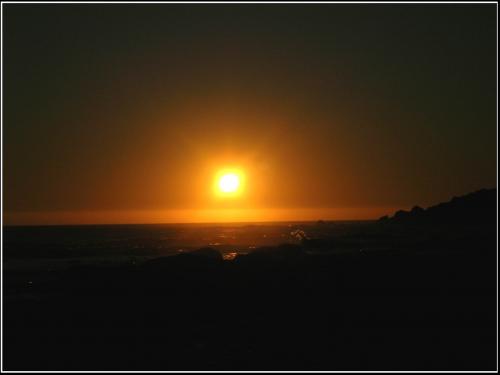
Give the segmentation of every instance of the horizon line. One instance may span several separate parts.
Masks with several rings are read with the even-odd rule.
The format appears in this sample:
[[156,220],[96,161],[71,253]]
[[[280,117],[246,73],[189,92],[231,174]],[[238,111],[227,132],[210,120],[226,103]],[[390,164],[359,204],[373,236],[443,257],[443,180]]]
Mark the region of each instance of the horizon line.
[[273,220],[251,221],[237,221],[189,222],[148,222],[140,223],[142,222],[120,223],[85,223],[77,224],[73,223],[63,224],[4,224],[2,228],[9,227],[41,227],[70,226],[125,226],[132,225],[136,226],[143,225],[147,226],[152,225],[228,225],[243,224],[241,225],[250,224],[282,224],[315,223],[322,222],[326,223],[331,222],[371,222],[379,220],[377,219],[320,219],[316,220]]

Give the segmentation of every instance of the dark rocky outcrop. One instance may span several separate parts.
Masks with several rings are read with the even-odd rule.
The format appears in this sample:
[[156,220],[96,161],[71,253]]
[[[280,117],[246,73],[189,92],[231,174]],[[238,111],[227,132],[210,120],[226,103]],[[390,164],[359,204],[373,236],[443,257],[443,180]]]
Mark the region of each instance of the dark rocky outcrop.
[[497,201],[496,197],[497,193],[497,189],[484,189],[459,197],[453,197],[450,201],[438,204],[424,209],[418,206],[413,207],[411,211],[399,210],[391,217],[382,217],[378,221],[389,221],[393,223],[411,223],[432,224],[437,223],[441,224],[464,225],[479,225],[495,223]]
[[207,259],[218,260],[222,261],[223,259],[222,255],[220,252],[213,248],[209,247],[204,247],[199,249],[185,254],[185,255],[193,257],[193,256],[207,258]]
[[305,252],[301,246],[290,244],[282,244],[284,245],[277,246],[261,247],[256,249],[250,253],[246,255],[242,256],[238,256],[236,259],[239,263],[247,261],[266,261],[264,262],[273,261],[287,261],[299,259],[305,256]]
[[190,268],[195,267],[208,267],[220,264],[223,260],[222,254],[218,251],[209,247],[205,247],[193,251],[177,255],[160,257],[149,260],[143,264],[145,267],[153,270],[167,270],[172,268],[174,269],[180,267],[184,268],[186,267]]

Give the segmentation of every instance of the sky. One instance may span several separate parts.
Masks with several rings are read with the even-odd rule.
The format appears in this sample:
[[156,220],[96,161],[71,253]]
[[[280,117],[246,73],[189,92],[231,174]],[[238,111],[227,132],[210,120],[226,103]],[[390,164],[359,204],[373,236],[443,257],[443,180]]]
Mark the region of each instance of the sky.
[[[373,219],[417,204],[424,207],[483,188],[496,187],[496,65],[496,4],[227,4],[3,4],[3,216],[5,224],[59,224]],[[224,168],[236,168],[245,175],[245,188],[238,197],[223,199],[213,192],[214,177]]]

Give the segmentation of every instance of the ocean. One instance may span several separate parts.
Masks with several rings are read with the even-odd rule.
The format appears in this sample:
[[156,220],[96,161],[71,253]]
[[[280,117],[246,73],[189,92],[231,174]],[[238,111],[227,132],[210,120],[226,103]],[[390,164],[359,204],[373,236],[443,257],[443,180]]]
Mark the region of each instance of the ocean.
[[213,224],[152,224],[122,225],[82,225],[60,226],[4,226],[3,231],[3,251],[4,269],[19,268],[57,267],[89,263],[136,262],[153,257],[173,255],[209,246],[218,250],[226,257],[236,254],[245,254],[258,247],[300,242],[302,235],[318,238],[350,230],[361,222],[352,222],[336,221],[332,222],[235,223]]

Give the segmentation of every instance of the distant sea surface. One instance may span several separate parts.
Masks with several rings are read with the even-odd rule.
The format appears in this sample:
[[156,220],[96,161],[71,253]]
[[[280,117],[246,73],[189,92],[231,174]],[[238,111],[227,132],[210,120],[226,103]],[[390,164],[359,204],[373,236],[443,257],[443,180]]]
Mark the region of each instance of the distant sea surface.
[[336,221],[323,223],[309,222],[209,224],[162,224],[140,225],[91,225],[69,226],[3,226],[3,253],[4,267],[37,267],[43,264],[58,265],[93,263],[100,262],[107,263],[111,262],[134,261],[152,257],[172,255],[190,251],[208,246],[218,249],[222,254],[235,253],[247,253],[257,247],[298,242],[297,231],[303,231],[318,238],[327,233],[336,232],[361,222],[350,222]]

